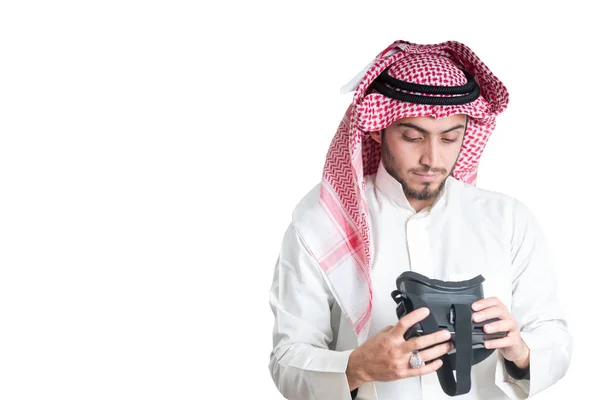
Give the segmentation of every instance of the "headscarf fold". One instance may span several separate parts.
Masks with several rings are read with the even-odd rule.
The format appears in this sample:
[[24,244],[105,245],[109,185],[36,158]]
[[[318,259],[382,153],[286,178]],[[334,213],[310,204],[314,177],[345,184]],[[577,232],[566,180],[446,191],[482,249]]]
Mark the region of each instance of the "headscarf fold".
[[[370,320],[372,300],[372,289],[370,276],[372,252],[368,222],[364,177],[376,173],[381,157],[380,144],[372,139],[369,132],[383,129],[400,118],[430,116],[441,118],[456,114],[466,114],[470,116],[461,150],[452,174],[455,178],[475,186],[480,157],[489,137],[495,126],[495,119],[508,105],[508,93],[505,87],[478,57],[464,44],[454,41],[431,45],[420,45],[401,40],[393,43],[378,55],[349,88],[355,90],[353,100],[340,124],[327,153],[320,190],[320,205],[329,219],[331,231],[318,233],[313,232],[307,243],[319,243],[318,235],[322,234],[324,241],[310,249],[326,275],[345,315],[352,325],[361,343],[366,339]],[[466,83],[465,71],[474,77],[480,88],[480,96],[474,101],[463,105],[445,106],[408,103],[383,96],[371,87],[371,82],[385,71],[394,78],[407,82],[432,86],[460,86]]]

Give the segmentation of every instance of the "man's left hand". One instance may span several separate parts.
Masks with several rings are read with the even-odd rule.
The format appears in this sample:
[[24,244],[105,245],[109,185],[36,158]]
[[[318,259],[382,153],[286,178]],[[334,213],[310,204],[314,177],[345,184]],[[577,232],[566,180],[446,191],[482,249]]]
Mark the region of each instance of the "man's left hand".
[[498,349],[506,360],[514,362],[519,368],[524,369],[529,366],[530,356],[530,350],[520,336],[520,330],[516,320],[510,313],[506,306],[497,297],[490,297],[478,301],[472,304],[473,312],[473,322],[480,322],[495,318],[500,320],[484,325],[484,332],[489,333],[504,332],[508,332],[506,337],[499,339],[484,341],[485,348],[490,349]]

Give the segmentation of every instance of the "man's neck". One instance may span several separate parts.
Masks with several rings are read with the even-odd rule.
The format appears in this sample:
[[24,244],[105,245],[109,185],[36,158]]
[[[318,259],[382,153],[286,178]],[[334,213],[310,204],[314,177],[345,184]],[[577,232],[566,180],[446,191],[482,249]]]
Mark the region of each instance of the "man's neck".
[[419,200],[412,198],[408,198],[408,200],[410,204],[414,209],[416,213],[418,213],[423,209],[432,205],[435,201],[437,197],[427,200]]

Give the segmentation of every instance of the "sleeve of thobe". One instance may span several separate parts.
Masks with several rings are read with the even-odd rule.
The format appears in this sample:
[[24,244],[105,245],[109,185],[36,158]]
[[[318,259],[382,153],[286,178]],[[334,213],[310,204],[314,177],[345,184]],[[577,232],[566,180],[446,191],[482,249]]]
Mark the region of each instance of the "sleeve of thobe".
[[272,377],[279,391],[289,400],[351,400],[350,392],[345,372],[351,350],[339,352],[327,349],[333,338],[331,323],[331,310],[334,300],[321,272],[319,265],[303,244],[292,224],[285,233],[281,251],[276,266],[270,294],[270,305],[274,315],[273,348],[270,358],[270,369]]
[[519,325],[522,339],[530,349],[530,360],[529,379],[515,379],[509,373],[500,352],[496,372],[496,383],[511,399],[524,399],[542,391],[555,383],[566,374],[571,359],[572,341],[557,296],[557,288],[554,267],[542,232],[533,214],[523,203],[515,200],[515,210],[512,223],[514,227],[511,241],[513,276],[513,292],[511,310]]

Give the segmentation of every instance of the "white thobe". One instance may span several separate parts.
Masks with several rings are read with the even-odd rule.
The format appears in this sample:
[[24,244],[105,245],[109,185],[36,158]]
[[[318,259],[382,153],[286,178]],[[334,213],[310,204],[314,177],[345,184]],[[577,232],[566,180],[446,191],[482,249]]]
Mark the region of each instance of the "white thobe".
[[[565,374],[570,361],[572,342],[556,296],[554,267],[548,256],[543,235],[533,215],[523,203],[506,195],[481,189],[449,177],[444,188],[433,205],[416,213],[408,201],[400,184],[380,165],[377,173],[364,178],[373,253],[371,276],[373,293],[372,314],[368,337],[374,336],[385,327],[397,323],[395,311],[396,304],[391,296],[397,277],[404,271],[414,271],[431,278],[452,281],[469,279],[480,274],[486,279],[483,285],[485,297],[497,297],[507,306],[518,322],[523,340],[530,349],[530,380],[515,380],[507,372],[500,352],[496,351],[484,361],[472,367],[472,389],[460,399],[524,399],[550,386]],[[273,379],[281,393],[289,400],[350,400],[350,393],[345,373],[350,353],[359,345],[356,335],[347,319],[340,314],[343,307],[336,299],[330,282],[306,246],[298,226],[304,215],[309,215],[318,207],[319,189],[318,185],[299,203],[294,212],[294,220],[285,234],[270,294],[270,303],[275,318],[270,368]],[[371,400],[444,399],[451,398],[442,391],[436,373],[423,376],[387,382],[371,382],[360,385],[357,400]]]

